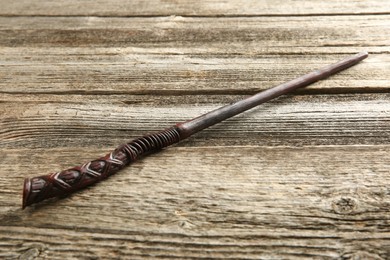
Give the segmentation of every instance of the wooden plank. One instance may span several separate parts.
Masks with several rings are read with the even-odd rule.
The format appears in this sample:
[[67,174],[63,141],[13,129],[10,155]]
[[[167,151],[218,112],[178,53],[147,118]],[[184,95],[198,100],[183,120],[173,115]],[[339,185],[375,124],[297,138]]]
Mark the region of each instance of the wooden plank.
[[[9,259],[119,259],[171,258],[270,259],[388,259],[390,254],[389,210],[390,132],[390,60],[389,56],[390,0],[319,1],[270,0],[264,1],[121,1],[16,1],[2,0],[0,7],[0,258]],[[55,199],[21,210],[21,191],[24,178],[64,169],[99,157],[125,141],[190,118],[290,79],[364,49],[372,54],[364,62],[327,80],[271,102],[202,132],[177,145],[138,161],[106,181],[63,199]]]
[[291,48],[296,47],[310,48],[317,47],[379,47],[389,44],[387,29],[390,25],[390,15],[369,15],[365,16],[335,16],[330,19],[326,16],[312,16],[308,22],[308,17],[245,17],[219,18],[185,17],[114,18],[110,17],[0,17],[0,45],[14,47],[20,46],[65,47],[138,47],[145,48],[165,46],[174,49],[179,47],[204,48],[211,46],[225,47],[229,51],[227,47],[245,43],[250,49],[242,50],[238,53],[248,52],[257,45],[257,49],[265,49],[269,46],[287,47]]
[[272,0],[258,1],[254,0],[238,1],[223,1],[213,0],[195,1],[187,0],[173,1],[155,0],[145,1],[139,0],[125,1],[115,0],[111,1],[93,0],[79,1],[75,0],[59,1],[38,0],[33,2],[26,0],[10,1],[12,0],[2,0],[0,12],[0,15],[36,15],[53,16],[57,15],[84,16],[159,16],[173,15],[196,16],[235,16],[240,15],[244,16],[263,15],[312,15],[357,14],[390,13],[390,3],[386,0],[372,0],[368,1],[360,0],[339,1],[335,0],[324,1],[318,0],[310,1],[278,0]]
[[325,17],[316,17],[304,28],[305,19],[301,17],[282,18],[278,17],[248,18],[180,18],[95,18],[1,17],[0,29],[1,59],[0,63],[1,93],[85,93],[150,94],[229,93],[242,94],[253,93],[293,78],[352,53],[363,50],[367,50],[378,55],[372,55],[364,63],[334,77],[332,81],[323,81],[312,88],[326,93],[367,92],[383,92],[388,90],[390,73],[389,56],[387,55],[389,40],[386,29],[390,27],[390,16],[344,17],[337,16],[330,21]]
[[[229,96],[222,100],[207,101],[208,97],[182,97],[176,101],[171,97],[167,97],[164,101],[157,98],[153,101],[149,96],[141,98],[136,96],[133,102],[129,96],[117,97],[128,100],[126,104],[111,100],[102,103],[103,97],[94,101],[95,96],[83,96],[84,102],[69,103],[71,96],[64,96],[65,103],[60,102],[48,103],[44,101],[24,103],[4,100],[0,105],[1,117],[0,146],[4,148],[16,147],[20,148],[69,147],[84,145],[89,146],[115,146],[132,138],[163,129],[176,123],[188,120],[225,104],[233,99]],[[390,120],[390,94],[368,94],[364,95],[347,95],[287,96],[265,104],[260,107],[201,132],[183,144],[188,146],[221,145],[241,145],[300,146],[304,145],[379,144],[388,143],[390,136],[389,124]]]
[[102,149],[79,147],[74,150],[60,148],[50,149],[1,149],[1,169],[8,173],[0,179],[1,200],[0,229],[0,257],[11,258],[34,255],[54,259],[85,258],[141,258],[145,257],[210,258],[292,258],[296,259],[331,258],[385,258],[390,253],[389,232],[387,232],[389,209],[388,195],[389,171],[390,145],[371,146],[329,146],[292,148],[280,147],[244,146],[203,147],[193,148],[176,146],[137,162],[104,182],[65,199],[43,203],[23,211],[19,208],[21,183],[24,177],[60,169],[81,159],[86,160],[92,158],[74,151],[87,149],[92,153],[101,153]]
[[[162,54],[134,53],[134,50],[125,50],[101,49],[91,52],[84,49],[46,49],[4,48],[2,54],[3,59],[0,63],[0,93],[17,94],[93,94],[144,94],[160,95],[217,94],[221,95],[232,94],[252,94],[279,84],[336,61],[351,54],[323,55],[292,54],[284,56],[264,54],[259,53],[250,57],[230,55],[223,57],[213,54]],[[388,92],[390,80],[390,56],[381,54],[371,54],[368,59],[360,64],[329,79],[312,85],[299,91],[303,93],[335,93]],[[20,52],[25,53],[21,56],[16,56]]]

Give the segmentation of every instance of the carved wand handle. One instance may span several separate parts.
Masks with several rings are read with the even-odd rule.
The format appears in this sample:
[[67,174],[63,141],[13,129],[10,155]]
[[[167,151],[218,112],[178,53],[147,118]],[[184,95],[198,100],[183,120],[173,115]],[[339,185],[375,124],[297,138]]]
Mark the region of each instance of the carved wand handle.
[[40,176],[25,179],[23,194],[23,208],[49,198],[67,195],[104,179],[112,175],[132,162],[143,156],[178,142],[208,127],[245,111],[274,98],[327,77],[356,64],[368,56],[368,52],[362,52],[295,79],[259,93],[237,102],[220,108],[193,119],[176,125],[163,131],[145,136],[124,144],[105,156],[93,161],[62,171]]

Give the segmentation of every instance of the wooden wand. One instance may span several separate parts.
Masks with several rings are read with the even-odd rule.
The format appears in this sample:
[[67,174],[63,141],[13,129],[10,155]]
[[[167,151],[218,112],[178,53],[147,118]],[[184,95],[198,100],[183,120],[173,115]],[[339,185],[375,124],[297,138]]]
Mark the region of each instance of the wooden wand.
[[176,125],[160,132],[144,136],[124,144],[105,156],[82,165],[58,172],[30,178],[26,178],[24,182],[23,199],[23,209],[28,206],[52,197],[62,197],[105,179],[139,158],[146,155],[178,142],[206,128],[211,126],[279,96],[327,77],[356,64],[368,56],[368,52],[362,52],[330,65],[272,88],[266,90],[232,104],[227,105],[193,119]]

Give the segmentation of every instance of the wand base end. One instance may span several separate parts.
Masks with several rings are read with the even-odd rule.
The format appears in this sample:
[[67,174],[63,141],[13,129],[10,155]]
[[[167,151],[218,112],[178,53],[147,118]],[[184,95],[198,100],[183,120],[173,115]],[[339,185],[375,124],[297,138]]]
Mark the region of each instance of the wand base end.
[[23,195],[22,209],[24,209],[29,205],[28,200],[31,190],[31,179],[29,178],[27,178],[24,180]]

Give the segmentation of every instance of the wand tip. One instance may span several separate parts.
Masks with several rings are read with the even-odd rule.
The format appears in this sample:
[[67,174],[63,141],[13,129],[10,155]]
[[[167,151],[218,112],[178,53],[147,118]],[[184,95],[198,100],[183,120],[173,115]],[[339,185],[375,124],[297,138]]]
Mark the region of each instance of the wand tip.
[[361,52],[357,54],[361,59],[362,60],[368,57],[368,55],[369,55],[367,51],[362,51],[364,52]]

